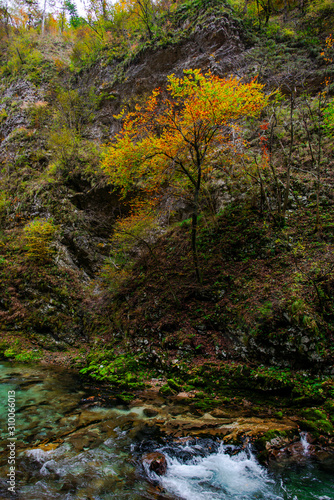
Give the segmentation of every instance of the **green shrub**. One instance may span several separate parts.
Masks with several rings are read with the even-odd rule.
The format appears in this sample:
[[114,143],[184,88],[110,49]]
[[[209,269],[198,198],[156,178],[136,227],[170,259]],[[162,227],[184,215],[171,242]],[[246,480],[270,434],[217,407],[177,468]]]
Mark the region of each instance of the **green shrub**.
[[50,260],[53,252],[52,244],[58,227],[54,225],[52,220],[40,219],[34,219],[33,221],[28,223],[24,228],[24,234],[27,253],[27,257],[35,262],[44,263]]
[[0,112],[0,125],[8,116],[8,115],[5,109],[3,108]]

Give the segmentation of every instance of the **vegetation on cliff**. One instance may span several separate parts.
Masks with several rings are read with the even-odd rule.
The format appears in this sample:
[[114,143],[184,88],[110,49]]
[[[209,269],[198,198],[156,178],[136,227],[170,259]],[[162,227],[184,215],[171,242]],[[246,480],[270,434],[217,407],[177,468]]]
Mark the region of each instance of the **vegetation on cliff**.
[[[242,378],[245,390],[273,392],[301,404],[318,405],[329,414],[333,404],[334,257],[333,178],[333,8],[331,2],[222,2],[196,0],[180,3],[137,1],[112,4],[91,2],[86,18],[80,17],[71,3],[66,1],[61,12],[44,13],[31,2],[14,11],[2,3],[0,10],[1,49],[0,146],[2,167],[0,177],[0,305],[1,353],[10,358],[20,356],[20,349],[66,350],[83,341],[91,351],[88,360],[77,360],[84,372],[128,391],[143,386],[152,375],[165,378],[164,394],[185,390],[207,392],[218,399],[236,394]],[[234,111],[219,130],[221,137],[199,168],[205,188],[193,194],[192,169],[198,148],[185,150],[165,122],[168,110],[178,133],[190,144],[191,140],[180,127],[181,111],[187,97],[182,95],[183,69],[207,86],[214,81],[235,82],[235,86],[262,89],[267,96],[253,113]],[[188,109],[192,119],[186,125],[201,124],[197,112],[208,115],[215,108],[205,102]],[[166,66],[177,91],[166,101]],[[147,113],[134,132],[128,117],[138,117],[139,110]],[[148,69],[152,57],[161,62],[161,76]],[[182,50],[189,40],[196,49],[189,58]],[[163,140],[168,164],[160,162]],[[124,118],[123,137],[114,146]],[[144,127],[155,139],[146,143]],[[226,144],[234,146],[234,156],[225,148]],[[234,71],[242,80],[227,78]],[[228,37],[233,46],[224,53]],[[150,98],[153,88],[165,85]],[[213,31],[220,25],[224,34]],[[186,176],[178,175],[178,165]],[[126,197],[119,191],[126,186]],[[138,147],[145,143],[145,153]]]

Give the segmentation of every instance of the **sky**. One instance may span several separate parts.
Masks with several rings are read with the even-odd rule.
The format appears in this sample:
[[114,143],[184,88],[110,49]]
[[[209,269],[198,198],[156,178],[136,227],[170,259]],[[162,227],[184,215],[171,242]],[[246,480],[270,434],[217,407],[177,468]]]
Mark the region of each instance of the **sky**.
[[[86,12],[85,11],[84,0],[71,0],[77,7],[78,15],[84,17]],[[9,6],[14,7],[14,2],[11,0],[4,0],[4,3]],[[60,8],[60,4],[63,2],[61,0],[55,1],[54,0],[50,3],[54,4]],[[38,0],[39,5],[42,10],[44,6],[44,0]],[[52,8],[47,6],[47,11],[53,10]],[[49,4],[49,1],[47,0],[47,4]]]
[[82,0],[77,0],[73,3],[75,3],[77,7],[78,14],[83,17],[85,15],[85,11],[84,4]]

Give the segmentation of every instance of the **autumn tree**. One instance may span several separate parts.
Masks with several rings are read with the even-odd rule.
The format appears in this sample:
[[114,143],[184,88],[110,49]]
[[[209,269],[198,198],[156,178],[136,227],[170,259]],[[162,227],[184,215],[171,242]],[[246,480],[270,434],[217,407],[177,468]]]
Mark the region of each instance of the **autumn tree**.
[[8,8],[6,4],[1,0],[0,1],[0,56],[0,60],[3,59],[7,51],[9,41],[11,26],[10,27],[11,20],[11,16]]
[[133,13],[140,19],[150,40],[153,36],[153,30],[155,19],[155,14],[156,6],[152,0],[134,0],[131,2]]
[[165,93],[160,89],[154,90],[144,105],[137,105],[135,111],[127,114],[121,131],[116,137],[114,143],[107,147],[102,167],[114,185],[120,188],[124,196],[130,191],[136,190],[142,196],[145,192],[151,203],[153,199],[159,200],[159,194],[170,186],[178,190],[186,190],[192,194],[192,231],[191,238],[193,259],[197,280],[201,282],[196,241],[199,207],[199,199],[204,182],[213,177],[216,165],[229,151],[239,155],[242,147],[237,121],[247,116],[256,117],[268,102],[262,90],[263,86],[254,80],[249,83],[243,83],[236,78],[220,78],[209,73],[203,74],[198,70],[185,70],[183,78],[178,78],[174,75],[168,76],[168,85]]

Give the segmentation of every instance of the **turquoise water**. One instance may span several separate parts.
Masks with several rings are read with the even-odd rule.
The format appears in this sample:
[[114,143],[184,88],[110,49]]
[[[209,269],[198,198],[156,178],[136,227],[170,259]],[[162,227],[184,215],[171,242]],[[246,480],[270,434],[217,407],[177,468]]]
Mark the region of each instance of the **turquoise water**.
[[[31,367],[1,363],[0,368],[0,395],[4,403],[1,407],[1,427],[0,442],[1,460],[0,499],[14,498],[28,500],[60,499],[64,500],[85,499],[97,500],[120,499],[138,500],[142,499],[189,500],[334,500],[333,461],[321,465],[309,460],[305,445],[305,455],[297,462],[292,459],[277,465],[269,470],[259,464],[252,450],[226,446],[215,441],[202,439],[191,439],[177,443],[165,440],[155,434],[154,428],[147,428],[147,420],[141,408],[128,408],[120,406],[107,407],[87,405],[87,398],[92,394],[91,389],[84,387],[76,376],[65,371],[42,367]],[[9,437],[7,427],[7,403],[8,391],[15,391],[16,400],[15,445],[15,496],[8,490],[7,475],[9,471]],[[144,452],[158,451],[164,453],[168,465],[166,474],[160,477],[142,466],[141,457]]]

